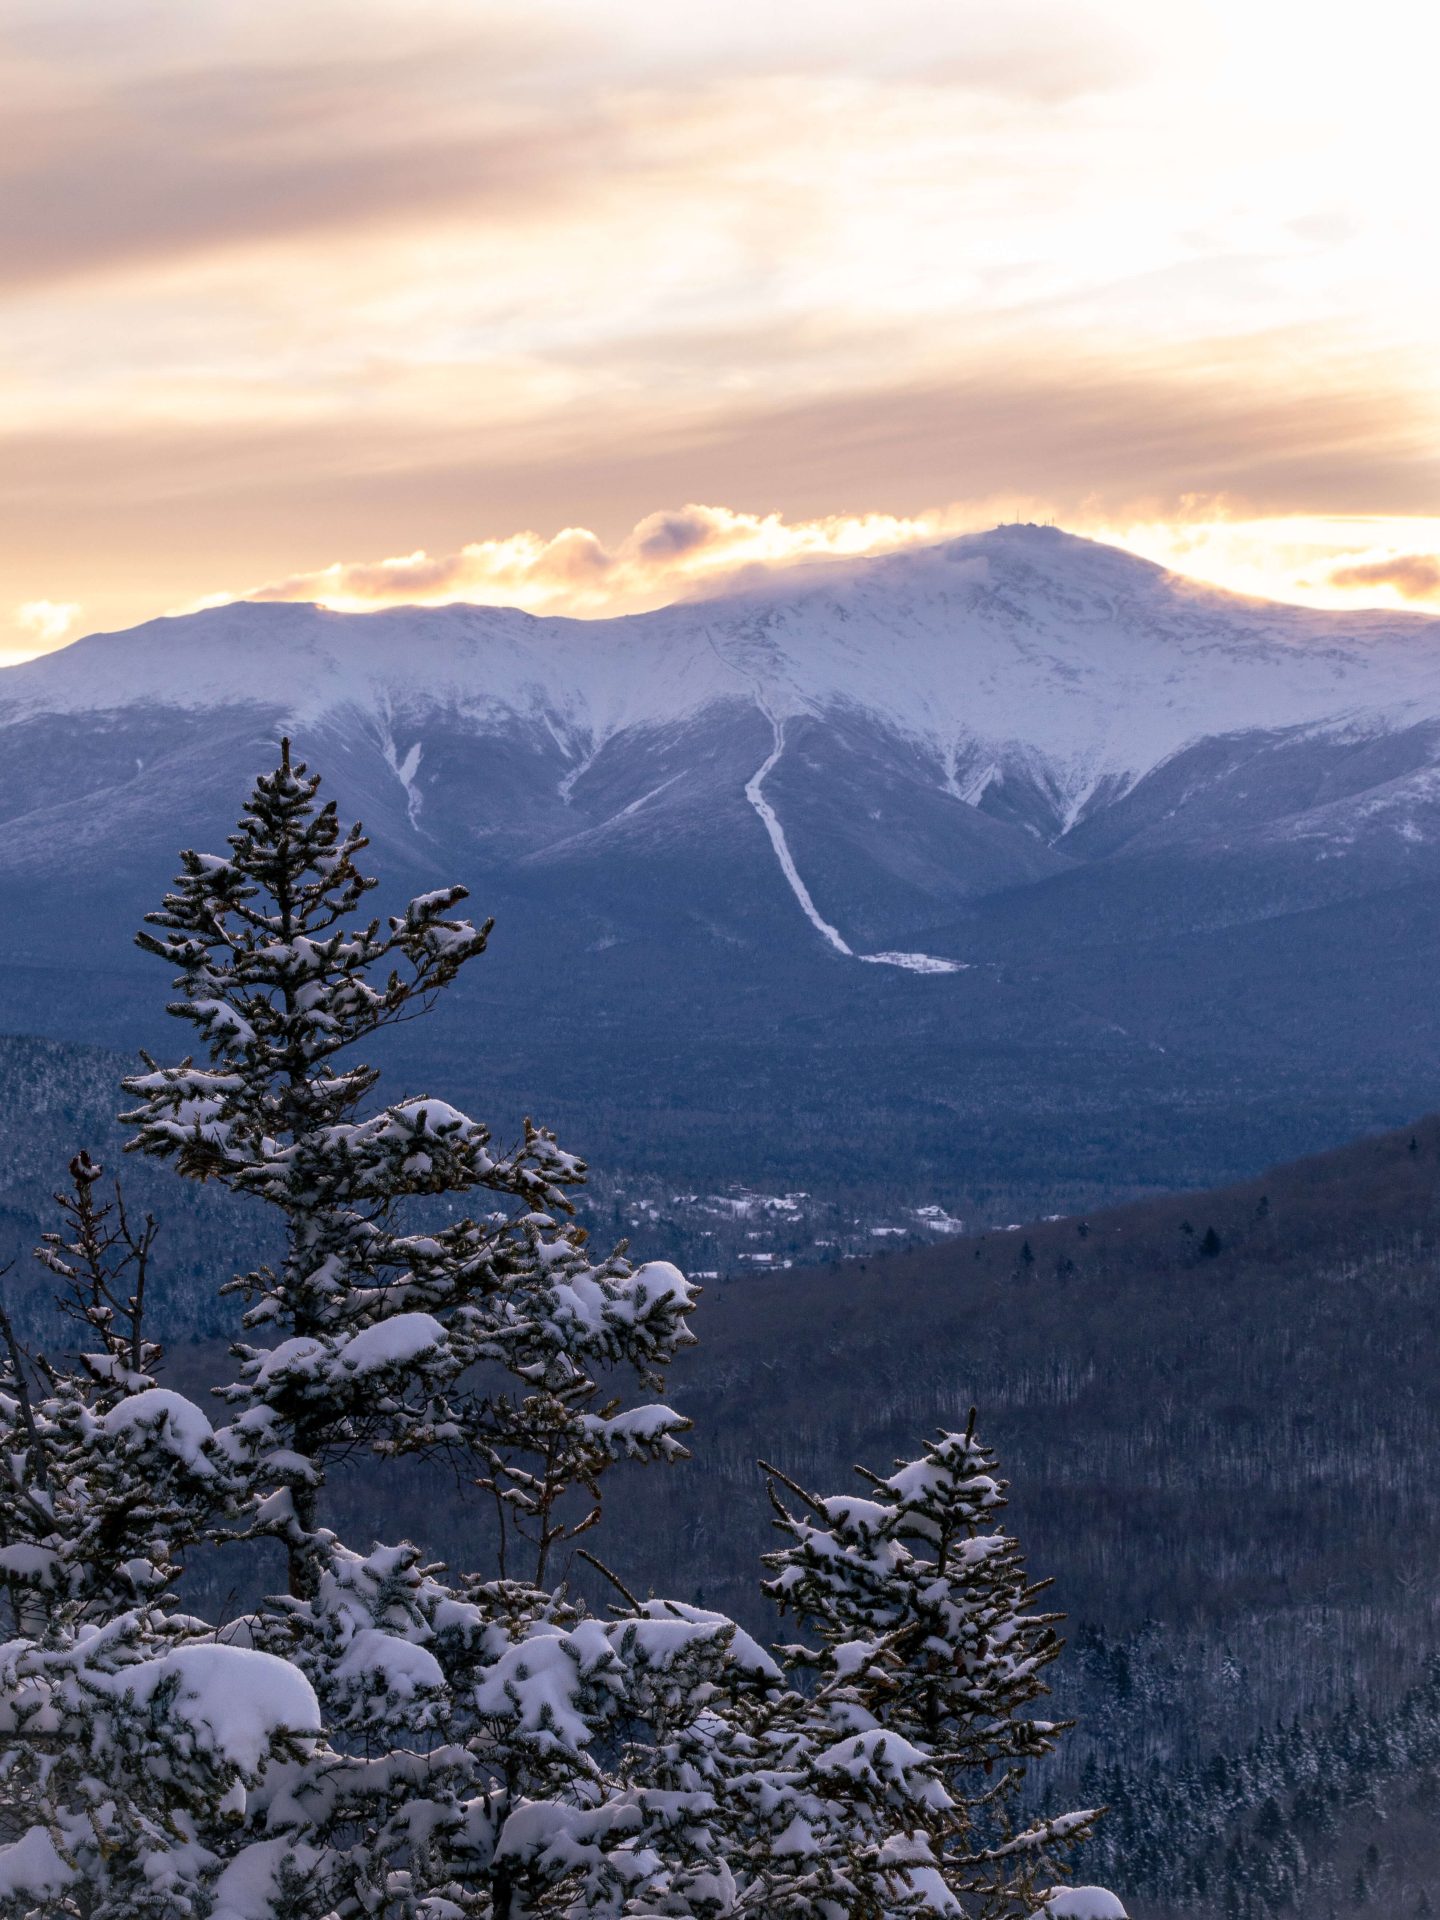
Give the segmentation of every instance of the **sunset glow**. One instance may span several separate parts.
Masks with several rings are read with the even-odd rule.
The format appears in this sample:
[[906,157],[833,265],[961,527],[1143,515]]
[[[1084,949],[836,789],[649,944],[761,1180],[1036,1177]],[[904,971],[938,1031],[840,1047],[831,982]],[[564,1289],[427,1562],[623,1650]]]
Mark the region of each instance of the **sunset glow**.
[[[541,0],[524,8],[450,0],[312,0],[305,8],[148,5],[117,16],[99,0],[20,0],[0,28],[0,77],[13,104],[0,171],[4,553],[0,561],[0,648],[15,655],[196,603],[255,591],[351,606],[472,598],[589,615],[652,605],[754,562],[869,551],[1015,517],[1049,518],[1237,590],[1332,605],[1440,606],[1440,271],[1431,239],[1434,24],[1399,0],[1376,0],[1358,37],[1347,10],[1269,7],[1222,0],[1179,10],[1120,0],[1079,7],[1023,0],[1001,11],[938,0],[675,10],[652,0]],[[715,503],[688,547],[656,535],[697,502]]]
[[[590,528],[567,527],[548,538],[531,531],[467,544],[449,555],[413,554],[328,566],[278,581],[251,584],[239,594],[217,594],[169,611],[185,612],[238,597],[267,601],[312,601],[344,613],[404,605],[439,606],[459,603],[513,605],[535,613],[588,617],[641,611],[743,581],[749,568],[771,570],[922,546],[1008,518],[1054,518],[1031,502],[989,502],[939,508],[903,518],[879,514],[793,522],[696,504],[647,516],[619,541],[608,545]],[[1240,594],[1282,599],[1318,607],[1381,606],[1415,610],[1440,601],[1440,519],[1284,518],[1090,522],[1079,513],[1070,517],[1070,529],[1127,549],[1172,570]]]

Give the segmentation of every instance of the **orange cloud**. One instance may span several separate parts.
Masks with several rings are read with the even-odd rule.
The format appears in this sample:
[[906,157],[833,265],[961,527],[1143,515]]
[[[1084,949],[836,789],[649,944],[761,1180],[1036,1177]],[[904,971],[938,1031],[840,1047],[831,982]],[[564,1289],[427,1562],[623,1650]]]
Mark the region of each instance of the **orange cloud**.
[[1440,554],[1403,554],[1377,560],[1335,567],[1327,575],[1331,584],[1340,588],[1392,587],[1406,600],[1418,601],[1440,597]]
[[259,586],[241,597],[262,601],[315,601],[343,611],[408,604],[438,605],[456,602],[517,605],[532,611],[583,615],[635,611],[699,592],[747,567],[869,554],[936,539],[994,516],[973,508],[950,507],[904,517],[887,514],[837,515],[789,523],[779,512],[763,515],[694,503],[647,515],[619,542],[609,547],[589,529],[568,526],[549,539],[530,531],[471,543],[448,555],[432,556],[423,551],[373,562],[339,563]]
[[[270,601],[315,601],[344,612],[403,605],[506,604],[536,613],[589,617],[627,613],[730,590],[763,572],[923,545],[1012,518],[1057,518],[1072,531],[1128,549],[1184,575],[1245,595],[1331,607],[1370,605],[1392,593],[1413,601],[1440,594],[1440,556],[1415,553],[1381,561],[1367,558],[1382,542],[1440,538],[1440,521],[1418,517],[1245,516],[1220,497],[1191,497],[1164,518],[1121,518],[1099,505],[1057,514],[1054,502],[1014,495],[933,507],[908,515],[874,513],[789,519],[777,511],[763,515],[696,503],[645,514],[622,539],[608,544],[591,529],[571,526],[548,538],[532,531],[469,543],[449,554],[420,552],[377,561],[334,564],[265,584],[240,597]],[[1357,554],[1357,536],[1369,543]],[[231,596],[208,596],[205,605]]]

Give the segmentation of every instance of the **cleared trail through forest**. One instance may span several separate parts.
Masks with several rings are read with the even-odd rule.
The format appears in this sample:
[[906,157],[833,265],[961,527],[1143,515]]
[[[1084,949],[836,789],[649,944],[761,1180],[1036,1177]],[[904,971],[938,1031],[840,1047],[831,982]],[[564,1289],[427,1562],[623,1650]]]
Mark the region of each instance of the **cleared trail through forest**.
[[[744,787],[745,797],[763,823],[784,877],[807,920],[838,954],[865,964],[885,965],[916,973],[945,974],[963,970],[964,964],[930,955],[896,951],[857,953],[835,926],[824,918],[799,872],[777,813],[764,794],[764,783],[784,754],[784,720],[771,708],[755,680],[730,661],[723,662],[748,681],[757,706],[771,727],[773,744],[769,754]],[[724,660],[711,637],[711,648]]]

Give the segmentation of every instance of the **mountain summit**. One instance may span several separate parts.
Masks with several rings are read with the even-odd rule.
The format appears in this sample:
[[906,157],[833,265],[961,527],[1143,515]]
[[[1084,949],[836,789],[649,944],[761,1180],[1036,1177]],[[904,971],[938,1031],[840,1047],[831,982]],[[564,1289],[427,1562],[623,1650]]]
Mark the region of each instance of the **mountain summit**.
[[[501,919],[493,988],[538,1038],[515,1074],[554,1112],[562,1059],[676,1110],[698,1159],[718,1151],[720,1115],[755,1109],[755,1153],[800,1178],[827,1100],[878,1116],[920,1104],[914,1148],[926,1165],[947,1166],[956,1125],[1027,1129],[1060,1157],[1050,1180],[1108,1179],[1063,1087],[1135,1130],[1198,1179],[1245,1171],[1238,1141],[1270,1115],[1259,1158],[1321,1144],[1328,1113],[1338,1134],[1429,1100],[1433,1020],[1414,989],[1440,870],[1440,623],[1413,616],[1321,612],[1238,599],[1049,527],[1006,526],[923,550],[789,569],[712,597],[622,619],[578,622],[473,606],[343,616],[307,605],[241,604],[89,639],[0,675],[0,898],[8,898],[14,1023],[115,1041],[136,1029],[121,957],[137,916],[159,896],[178,847],[222,835],[248,779],[286,729],[397,880],[464,879]],[[103,996],[91,990],[97,964],[115,974]],[[1354,955],[1371,950],[1359,999]]]

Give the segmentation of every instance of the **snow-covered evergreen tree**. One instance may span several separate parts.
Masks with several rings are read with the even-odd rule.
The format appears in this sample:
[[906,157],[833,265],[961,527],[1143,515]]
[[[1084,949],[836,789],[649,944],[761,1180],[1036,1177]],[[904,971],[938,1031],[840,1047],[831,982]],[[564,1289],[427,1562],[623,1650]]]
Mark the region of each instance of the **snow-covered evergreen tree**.
[[218,1645],[207,1626],[176,1611],[172,1587],[182,1555],[245,1492],[203,1412],[154,1380],[160,1349],[145,1336],[142,1308],[155,1223],[132,1227],[119,1190],[108,1204],[96,1198],[101,1169],[82,1154],[71,1163],[72,1190],[59,1196],[63,1222],[37,1252],[62,1283],[60,1302],[86,1343],[77,1363],[58,1365],[25,1351],[0,1308],[0,1570],[10,1621],[0,1652],[0,1913],[86,1916],[86,1920],[176,1920],[203,1910],[206,1889],[243,1842],[245,1800],[274,1763],[313,1756],[320,1721],[314,1694],[294,1666],[270,1655]]
[[[173,1012],[198,1030],[208,1056],[132,1077],[134,1147],[277,1208],[287,1232],[281,1269],[243,1276],[247,1327],[274,1343],[242,1345],[225,1445],[248,1474],[253,1495],[245,1533],[278,1539],[287,1551],[289,1590],[230,1631],[291,1660],[317,1694],[338,1756],[271,1777],[263,1817],[287,1842],[270,1860],[270,1894],[303,1861],[294,1912],[514,1915],[569,1909],[612,1912],[656,1871],[644,1835],[675,1816],[604,1772],[596,1755],[663,1694],[683,1719],[695,1688],[656,1673],[722,1666],[734,1632],[725,1622],[599,1623],[549,1587],[556,1546],[597,1517],[601,1474],[614,1459],[679,1460],[686,1422],[661,1404],[627,1404],[613,1377],[625,1369],[647,1390],[684,1343],[693,1291],[673,1266],[591,1258],[582,1232],[558,1223],[584,1165],[529,1122],[515,1152],[494,1153],[487,1128],[433,1097],[376,1103],[377,1073],[352,1051],[384,1027],[422,1012],[485,945],[489,930],[455,916],[463,888],[429,892],[387,921],[363,918],[362,833],[346,830],[285,745],[279,767],[257,781],[226,855],[184,854],[182,876],[139,940],[179,970]],[[352,1552],[323,1525],[320,1498],[330,1461],[358,1446],[465,1457],[500,1518],[499,1576],[448,1583],[408,1544]],[[483,1202],[477,1217],[424,1219],[426,1200],[471,1193]]]
[[867,1749],[874,1773],[887,1764],[924,1783],[911,1828],[881,1842],[856,1821],[848,1831],[863,1838],[853,1869],[876,1885],[877,1912],[906,1910],[895,1881],[908,1881],[917,1910],[1001,1916],[1033,1913],[1054,1890],[1058,1853],[1090,1831],[1095,1812],[1067,1814],[1024,1824],[1015,1818],[1015,1800],[1028,1763],[1050,1752],[1064,1726],[1023,1712],[1047,1691],[1043,1672],[1062,1647],[1053,1630],[1059,1615],[1035,1609],[1045,1584],[1029,1582],[1019,1544],[997,1524],[1007,1493],[992,1452],[976,1438],[973,1413],[963,1433],[945,1433],[886,1478],[859,1468],[869,1493],[821,1499],[771,1468],[771,1498],[785,1544],[767,1557],[769,1594],[808,1630],[808,1640],[785,1650],[792,1673],[813,1676],[814,1695]]
[[[358,917],[373,883],[356,865],[367,841],[317,798],[319,779],[291,761],[287,741],[279,768],[257,780],[226,856],[186,853],[176,889],[147,921],[138,943],[180,970],[170,1011],[196,1028],[209,1057],[132,1077],[134,1148],[271,1204],[283,1217],[287,1245],[280,1273],[252,1272],[237,1282],[250,1300],[246,1324],[286,1335],[274,1348],[250,1348],[234,1396],[277,1481],[262,1524],[286,1543],[293,1595],[315,1590],[316,1484],[332,1454],[363,1441],[385,1452],[465,1445],[506,1518],[533,1540],[535,1577],[543,1582],[554,1543],[580,1524],[562,1512],[563,1493],[577,1486],[590,1494],[613,1458],[680,1459],[685,1422],[661,1407],[611,1408],[596,1374],[628,1364],[647,1385],[690,1338],[683,1316],[694,1294],[673,1267],[590,1259],[580,1230],[556,1228],[585,1166],[529,1121],[515,1151],[492,1153],[489,1129],[440,1100],[419,1096],[362,1113],[380,1077],[352,1051],[383,1028],[421,1013],[485,947],[490,929],[454,916],[466,893],[459,885],[424,894],[386,922]],[[427,1196],[477,1194],[486,1211],[423,1228],[414,1209]],[[505,1376],[501,1387],[461,1389],[461,1378],[478,1366]]]

